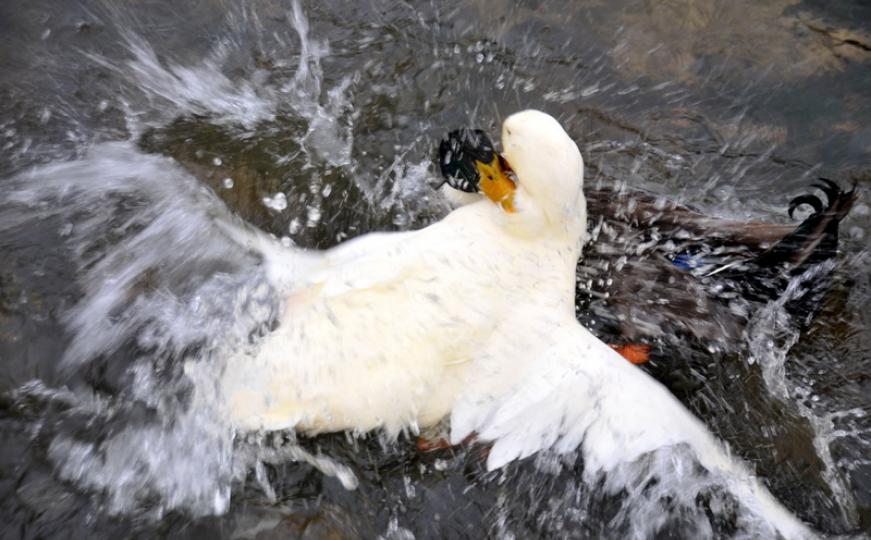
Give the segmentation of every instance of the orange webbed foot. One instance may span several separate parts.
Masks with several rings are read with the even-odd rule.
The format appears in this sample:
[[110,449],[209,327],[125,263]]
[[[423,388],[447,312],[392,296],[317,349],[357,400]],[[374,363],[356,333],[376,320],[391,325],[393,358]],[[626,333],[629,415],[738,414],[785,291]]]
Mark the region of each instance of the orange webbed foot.
[[633,344],[619,345],[611,344],[610,347],[612,348],[632,364],[638,365],[647,362],[649,359],[649,354],[652,347],[647,344]]
[[456,445],[452,445],[447,438],[441,437],[434,439],[429,439],[420,435],[416,441],[417,450],[421,452],[430,452],[438,450],[443,450],[459,446],[473,444],[476,440],[476,434],[472,433]]
[[429,439],[420,435],[416,440],[416,447],[419,452],[429,452],[446,449],[452,447],[446,438]]

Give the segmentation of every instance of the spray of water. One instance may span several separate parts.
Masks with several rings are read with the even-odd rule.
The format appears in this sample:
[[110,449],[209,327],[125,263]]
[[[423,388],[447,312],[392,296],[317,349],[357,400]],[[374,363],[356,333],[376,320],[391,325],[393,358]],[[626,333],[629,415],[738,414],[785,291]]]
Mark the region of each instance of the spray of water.
[[[285,33],[272,35],[276,49],[286,51],[299,50],[295,70],[289,76],[280,68],[293,60],[276,60],[274,69],[259,68],[248,74],[231,78],[225,72],[229,57],[243,51],[244,44],[230,36],[219,41],[202,61],[194,65],[182,65],[170,60],[161,60],[150,43],[129,28],[122,31],[123,43],[131,57],[120,63],[94,53],[84,53],[94,62],[113,71],[128,83],[125,90],[131,103],[143,103],[141,110],[132,105],[128,115],[131,131],[135,134],[141,132],[143,118],[149,125],[166,123],[181,115],[197,115],[207,117],[214,123],[241,128],[240,137],[251,136],[254,132],[272,129],[267,124],[278,116],[290,114],[306,121],[308,128],[302,139],[304,149],[334,166],[349,166],[353,143],[351,107],[347,93],[357,77],[352,74],[341,79],[334,87],[324,90],[321,59],[329,53],[328,43],[309,37],[309,24],[298,1],[293,1],[288,18],[296,39]],[[228,14],[228,26],[239,31],[244,27],[255,34],[263,49],[267,45],[262,41],[267,35],[255,13],[243,6]]]
[[[115,364],[121,374],[110,392],[91,387],[49,388],[37,380],[17,390],[16,399],[35,398],[64,404],[66,418],[86,417],[94,427],[94,434],[60,430],[52,434],[48,454],[63,479],[105,495],[107,509],[114,513],[149,511],[153,518],[179,508],[198,516],[226,512],[234,484],[251,473],[269,500],[277,498],[263,464],[301,461],[339,479],[349,489],[358,482],[349,469],[326,456],[306,452],[292,441],[277,447],[256,434],[242,440],[224,423],[218,385],[225,358],[254,353],[282,309],[280,298],[319,258],[282,245],[238,221],[211,192],[169,158],[145,154],[129,142],[95,144],[80,159],[41,166],[8,179],[8,199],[0,211],[0,233],[37,222],[56,224],[76,268],[82,298],[63,317],[72,340],[61,362],[63,369],[76,374],[93,365]],[[353,111],[348,95],[358,77],[352,73],[325,91],[321,60],[330,53],[327,43],[314,39],[298,1],[294,1],[288,16],[294,36],[272,36],[280,46],[298,42],[298,58],[275,64],[295,66],[290,76],[263,68],[234,78],[225,73],[224,62],[241,45],[232,39],[219,41],[204,61],[191,66],[159,58],[151,45],[130,29],[122,34],[130,58],[122,63],[89,53],[89,58],[128,80],[128,121],[133,135],[182,115],[201,115],[237,130],[240,138],[268,129],[280,115],[291,115],[307,124],[300,141],[309,161],[353,169]],[[701,538],[714,535],[707,515],[697,509],[701,497],[713,513],[733,516],[741,533],[749,537],[771,534],[771,526],[761,519],[770,507],[741,512],[736,501],[762,501],[743,471],[725,465],[714,472],[702,470],[690,448],[679,445],[646,453],[637,459],[590,467],[584,479],[569,484],[558,507],[583,519],[581,499],[593,488],[624,497],[613,521],[628,524],[627,534],[640,538],[656,534],[668,515],[684,512]],[[410,164],[403,154],[364,191],[391,209],[420,198],[428,168],[425,160]],[[780,320],[781,305],[763,313],[749,336],[752,350],[773,351],[771,329],[789,346],[795,339]],[[758,354],[772,392],[786,397],[781,355]],[[245,26],[257,33],[262,29],[256,13],[244,10],[230,15],[230,25]],[[539,472],[563,470],[558,458],[544,454],[535,461]],[[286,209],[286,198],[274,193],[266,204],[278,212]],[[402,537],[408,532],[393,520],[385,536]],[[500,535],[511,536],[510,524],[500,516]],[[297,218],[317,225],[316,212]]]
[[808,286],[821,275],[828,275],[834,269],[835,261],[830,260],[809,269],[791,279],[784,293],[778,298],[770,302],[756,313],[744,331],[749,353],[748,362],[761,364],[763,377],[769,392],[788,406],[794,407],[800,415],[808,420],[814,431],[814,446],[825,467],[823,474],[842,510],[846,522],[855,522],[858,514],[844,478],[839,473],[831,452],[830,445],[835,436],[832,418],[844,413],[832,413],[820,416],[798,398],[803,393],[801,387],[791,382],[787,374],[785,363],[789,352],[800,338],[800,327],[786,309],[787,304],[806,293]]
[[[123,373],[120,390],[108,395],[89,389],[49,391],[35,381],[19,391],[22,396],[64,401],[71,408],[67,415],[86,414],[99,426],[97,438],[62,432],[53,437],[48,453],[63,478],[107,495],[106,508],[114,514],[138,509],[155,496],[160,501],[153,510],[155,518],[167,510],[183,508],[196,515],[222,513],[229,507],[231,482],[241,480],[255,463],[304,461],[354,487],[354,475],[327,458],[314,456],[291,443],[277,449],[248,441],[241,450],[234,450],[234,433],[222,420],[220,397],[215,394],[223,359],[256,347],[257,336],[267,331],[280,309],[280,287],[288,286],[311,261],[309,255],[288,250],[238,222],[215,196],[168,158],[144,154],[128,143],[109,143],[93,147],[83,159],[36,168],[9,181],[15,188],[2,215],[0,231],[50,219],[62,226],[79,268],[83,297],[64,317],[73,338],[59,368],[70,372],[108,361]],[[259,263],[265,255],[277,262],[267,266],[281,270],[268,275]],[[120,239],[108,247],[101,244],[108,234]]]

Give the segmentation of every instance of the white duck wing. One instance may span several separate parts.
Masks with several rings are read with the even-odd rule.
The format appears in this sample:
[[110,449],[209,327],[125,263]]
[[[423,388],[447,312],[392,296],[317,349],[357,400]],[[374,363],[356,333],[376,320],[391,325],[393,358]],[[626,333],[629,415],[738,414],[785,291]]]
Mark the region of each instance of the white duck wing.
[[420,231],[381,233],[370,233],[346,242],[326,251],[319,251],[283,246],[273,238],[259,230],[236,219],[215,221],[218,228],[231,240],[243,248],[263,256],[267,273],[272,283],[284,292],[320,285],[325,295],[334,296],[351,290],[368,288],[397,279],[419,260],[414,258],[419,252],[412,238],[426,233]]
[[484,396],[469,391],[451,413],[452,440],[459,441],[475,432],[478,439],[494,442],[488,461],[488,468],[495,469],[513,460],[524,458],[546,448],[562,454],[577,449],[585,439],[595,439],[595,444],[584,445],[584,459],[594,458],[594,465],[607,469],[616,455],[623,461],[630,461],[645,453],[660,447],[706,437],[706,430],[663,386],[634,366],[579,325],[574,322],[560,326],[549,338],[551,345],[539,353],[531,353],[517,384],[501,394],[488,390]]
[[743,465],[731,458],[726,450],[694,416],[662,385],[633,365],[572,320],[554,324],[547,349],[530,355],[514,385],[501,392],[488,388],[483,391],[470,390],[454,407],[451,417],[451,440],[456,443],[473,434],[481,441],[493,443],[487,462],[488,469],[492,470],[544,450],[565,453],[580,449],[584,462],[584,477],[594,478],[600,473],[608,474],[660,449],[685,445],[689,447],[700,464],[717,478],[752,512],[788,538],[812,537],[804,525],[776,501],[773,497]]
[[350,291],[385,286],[415,272],[417,265],[424,261],[419,256],[421,247],[425,246],[418,237],[428,234],[423,231],[398,233],[372,233],[345,243],[326,252],[322,266],[309,277],[307,285],[321,285],[321,294],[327,296],[336,296]]
[[451,257],[444,249],[452,237],[437,229],[438,224],[427,229],[406,233],[368,235],[324,253],[317,266],[287,292],[278,326],[251,349],[229,360],[222,379],[222,389],[233,424],[244,429],[276,429],[297,428],[311,433],[347,429],[367,430],[382,427],[393,434],[421,419],[447,414],[449,405],[431,410],[423,397],[444,394],[444,377],[461,353],[465,334],[481,326],[476,310],[460,316],[466,295],[458,293],[457,279],[437,262]]

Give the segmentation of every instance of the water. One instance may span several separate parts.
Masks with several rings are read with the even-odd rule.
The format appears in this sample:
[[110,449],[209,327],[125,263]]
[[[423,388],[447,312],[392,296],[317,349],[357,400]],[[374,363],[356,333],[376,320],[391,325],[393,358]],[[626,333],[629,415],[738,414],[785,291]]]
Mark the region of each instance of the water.
[[[450,128],[474,124],[495,134],[504,115],[531,105],[555,114],[580,145],[588,166],[587,185],[614,180],[650,189],[724,217],[786,221],[785,204],[819,175],[858,182],[861,200],[842,226],[842,253],[834,268],[832,289],[817,319],[803,331],[785,317],[781,298],[754,314],[739,352],[710,352],[705,343],[672,336],[648,369],[742,458],[787,508],[822,534],[861,534],[871,530],[871,347],[867,237],[871,142],[870,12],[860,2],[718,2],[711,0],[599,3],[528,2],[517,6],[495,0],[430,4],[260,1],[239,5],[205,0],[178,6],[149,3],[76,5],[45,2],[1,6],[0,154],[0,227],[5,261],[0,267],[0,350],[3,355],[0,472],[4,533],[9,536],[330,536],[398,537],[663,536],[759,536],[770,532],[683,449],[658,452],[597,477],[578,455],[534,457],[500,471],[486,472],[480,445],[420,455],[411,440],[335,435],[297,441],[286,434],[238,439],[218,420],[208,400],[194,400],[191,381],[215,376],[223,358],[255,346],[275,323],[279,294],[307,264],[305,258],[285,257],[280,245],[325,248],[368,231],[416,229],[445,214],[449,204],[431,187],[435,142]],[[263,263],[281,257],[284,271]]]

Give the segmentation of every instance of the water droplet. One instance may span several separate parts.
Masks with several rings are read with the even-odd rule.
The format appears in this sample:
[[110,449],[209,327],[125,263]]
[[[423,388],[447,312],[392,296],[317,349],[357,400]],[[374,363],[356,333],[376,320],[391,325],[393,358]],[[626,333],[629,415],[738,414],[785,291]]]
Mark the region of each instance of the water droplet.
[[307,221],[306,226],[311,227],[315,226],[319,221],[322,214],[320,208],[313,206],[309,206],[307,209]]
[[213,158],[212,162],[215,166],[219,166],[222,165],[222,160],[220,157],[217,157]]
[[234,186],[234,181],[232,178],[228,177],[222,181],[223,188],[228,189],[232,189]]
[[287,207],[287,201],[286,196],[283,192],[279,192],[270,197],[264,197],[262,200],[264,205],[271,209],[278,211],[284,211]]
[[289,232],[292,236],[298,233],[301,227],[301,223],[298,219],[294,218],[290,223],[288,229],[289,227]]

